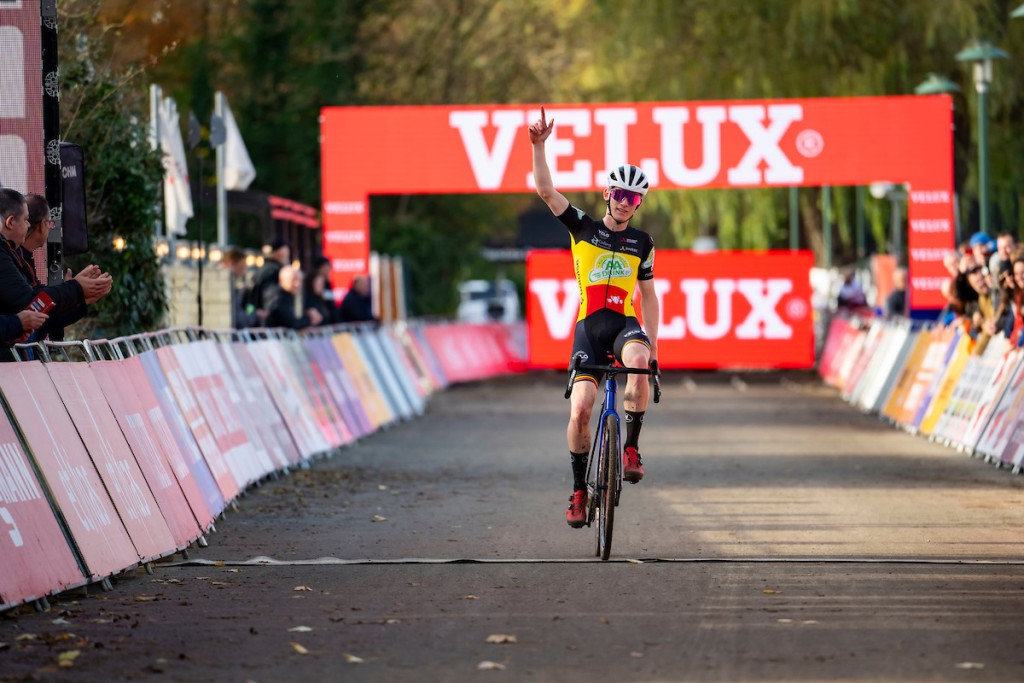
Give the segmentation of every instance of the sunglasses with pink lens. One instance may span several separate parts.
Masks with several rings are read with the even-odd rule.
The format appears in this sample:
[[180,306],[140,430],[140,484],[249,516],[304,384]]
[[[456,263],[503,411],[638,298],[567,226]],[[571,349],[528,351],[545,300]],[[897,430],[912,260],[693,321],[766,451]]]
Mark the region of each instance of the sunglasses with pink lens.
[[619,202],[626,201],[633,206],[639,206],[642,200],[642,196],[640,193],[634,192],[620,188],[612,188],[611,192],[611,196],[614,201]]

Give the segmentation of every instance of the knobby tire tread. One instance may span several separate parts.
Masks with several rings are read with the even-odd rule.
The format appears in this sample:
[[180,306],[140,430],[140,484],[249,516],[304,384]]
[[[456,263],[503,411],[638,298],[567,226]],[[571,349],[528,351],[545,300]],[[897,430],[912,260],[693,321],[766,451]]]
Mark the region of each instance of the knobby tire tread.
[[612,540],[616,492],[618,475],[618,465],[619,455],[617,451],[619,440],[617,419],[610,415],[605,418],[602,443],[599,456],[601,460],[599,470],[602,488],[600,491],[601,499],[598,512],[598,544],[599,554],[602,560],[609,560]]

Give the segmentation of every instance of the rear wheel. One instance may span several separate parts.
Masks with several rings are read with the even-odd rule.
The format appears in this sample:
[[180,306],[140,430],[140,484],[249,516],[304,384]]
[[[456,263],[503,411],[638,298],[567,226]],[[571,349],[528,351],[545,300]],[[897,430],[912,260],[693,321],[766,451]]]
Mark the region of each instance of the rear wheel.
[[614,416],[610,415],[605,418],[602,437],[598,455],[597,488],[598,504],[597,554],[603,560],[608,560],[611,549],[614,513],[616,502],[619,472],[619,459],[618,446],[619,442],[618,423]]

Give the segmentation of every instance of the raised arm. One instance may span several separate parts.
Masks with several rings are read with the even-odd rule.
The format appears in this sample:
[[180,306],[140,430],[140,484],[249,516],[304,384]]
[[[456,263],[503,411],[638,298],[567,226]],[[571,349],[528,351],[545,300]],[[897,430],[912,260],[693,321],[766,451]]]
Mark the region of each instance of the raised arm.
[[541,106],[541,118],[529,127],[529,135],[533,148],[533,172],[538,195],[544,200],[554,215],[561,215],[569,206],[568,200],[556,190],[553,184],[545,153],[545,142],[552,132],[554,121],[546,121],[545,110]]

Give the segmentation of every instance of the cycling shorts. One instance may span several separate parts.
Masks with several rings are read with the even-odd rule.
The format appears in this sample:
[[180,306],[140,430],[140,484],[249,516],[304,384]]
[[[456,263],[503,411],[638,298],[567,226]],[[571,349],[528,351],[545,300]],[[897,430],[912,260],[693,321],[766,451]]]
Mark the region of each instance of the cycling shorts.
[[[650,349],[650,341],[636,317],[623,315],[607,309],[597,311],[578,321],[575,328],[572,354],[569,366],[571,370],[577,356],[581,357],[583,364],[598,365],[607,364],[612,355],[621,365],[622,361],[622,352],[626,345],[634,342],[642,343]],[[581,370],[577,373],[574,381],[587,380],[598,384],[596,373]]]

